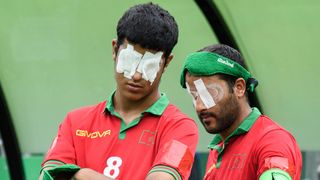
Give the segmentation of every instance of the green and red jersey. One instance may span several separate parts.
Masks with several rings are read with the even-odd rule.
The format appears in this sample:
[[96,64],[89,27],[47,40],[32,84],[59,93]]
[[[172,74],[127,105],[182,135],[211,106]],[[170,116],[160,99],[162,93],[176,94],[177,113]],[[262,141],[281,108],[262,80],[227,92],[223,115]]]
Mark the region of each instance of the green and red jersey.
[[83,168],[90,168],[107,176],[117,179],[144,179],[150,172],[160,171],[169,173],[176,179],[188,179],[192,166],[198,140],[198,132],[197,127],[194,121],[185,115],[176,107],[169,102],[166,96],[162,95],[155,103],[142,113],[140,117],[136,119],[129,124],[126,124],[120,115],[114,110],[113,101],[113,95],[111,95],[108,100],[93,106],[81,108],[68,113],[65,119],[59,127],[58,133],[43,163],[43,168],[53,166],[57,164],[75,164]]
[[206,173],[204,179],[209,180],[217,179],[222,180],[226,180],[235,179],[239,180],[258,179],[263,172],[273,168],[282,170],[286,172],[291,176],[293,180],[299,180],[300,178],[302,167],[302,159],[300,150],[293,136],[287,131],[267,117],[261,114],[258,109],[254,108],[250,114],[232,134],[223,141],[220,135],[216,135],[210,145],[209,144],[210,151],[207,164]]

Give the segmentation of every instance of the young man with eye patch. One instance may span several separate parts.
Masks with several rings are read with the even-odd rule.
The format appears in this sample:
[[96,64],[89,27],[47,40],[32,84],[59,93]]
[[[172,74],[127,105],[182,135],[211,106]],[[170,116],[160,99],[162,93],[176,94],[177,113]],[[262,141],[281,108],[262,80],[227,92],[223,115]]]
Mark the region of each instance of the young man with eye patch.
[[198,140],[198,132],[195,122],[170,103],[166,95],[159,92],[159,84],[162,75],[172,59],[171,51],[178,41],[178,28],[174,19],[168,12],[157,5],[150,3],[133,6],[120,18],[117,27],[117,40],[112,40],[112,51],[114,63],[115,77],[117,84],[115,91],[111,94],[107,100],[93,106],[85,107],[70,112],[60,126],[57,135],[42,164],[42,178],[47,179],[69,178],[73,177],[78,180],[85,179],[162,179],[166,180],[181,179],[188,179],[191,169]]
[[195,109],[201,122],[209,134],[216,134],[209,146],[210,150],[204,180],[211,180],[217,179],[222,180],[253,180],[257,179],[264,180],[299,180],[301,175],[302,163],[301,152],[293,136],[286,130],[274,122],[268,117],[261,114],[259,110],[255,107],[251,108],[248,101],[248,94],[253,92],[258,83],[243,66],[244,62],[239,52],[232,48],[226,45],[219,44],[206,47],[197,52],[191,54],[186,58],[181,75],[180,83],[183,88],[186,88],[192,97]]

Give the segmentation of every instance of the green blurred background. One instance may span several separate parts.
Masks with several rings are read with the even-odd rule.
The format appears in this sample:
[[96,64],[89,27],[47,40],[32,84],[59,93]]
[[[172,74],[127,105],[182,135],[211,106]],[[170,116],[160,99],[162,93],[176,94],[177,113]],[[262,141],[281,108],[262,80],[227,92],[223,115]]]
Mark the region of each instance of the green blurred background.
[[[104,0],[31,0],[27,1],[19,0],[0,0],[0,79],[15,127],[22,153],[27,179],[37,179],[43,155],[49,147],[59,125],[68,111],[81,106],[92,104],[105,100],[115,88],[115,82],[113,76],[113,61],[111,57],[111,42],[116,36],[116,25],[123,12],[135,4],[150,1],[126,0],[110,1]],[[260,84],[257,89],[257,94],[264,112],[287,129],[292,132],[304,153],[304,179],[313,179],[315,176],[313,172],[316,164],[320,162],[319,123],[316,113],[320,107],[320,99],[318,94],[320,73],[319,69],[318,50],[320,46],[320,20],[320,0],[314,0],[270,0],[266,1],[246,0],[217,0],[216,2],[232,32],[245,58],[249,69],[258,80]],[[159,4],[174,16],[179,26],[179,41],[173,52],[175,57],[162,78],[161,91],[166,92],[172,102],[197,121],[200,134],[200,142],[198,146],[198,153],[208,153],[207,145],[212,138],[198,122],[191,100],[187,94],[179,85],[179,73],[185,56],[190,53],[210,44],[218,43],[217,39],[202,13],[193,0],[156,0],[152,1]],[[0,179],[9,179],[5,158],[1,155],[0,162]]]

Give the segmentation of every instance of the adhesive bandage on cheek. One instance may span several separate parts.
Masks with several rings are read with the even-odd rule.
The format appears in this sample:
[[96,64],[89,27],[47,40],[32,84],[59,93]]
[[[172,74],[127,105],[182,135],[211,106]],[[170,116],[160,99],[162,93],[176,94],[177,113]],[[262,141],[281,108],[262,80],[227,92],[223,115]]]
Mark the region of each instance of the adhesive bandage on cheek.
[[208,91],[205,85],[202,80],[203,79],[199,79],[195,81],[194,80],[194,84],[196,88],[200,98],[201,99],[203,103],[206,107],[208,109],[216,105],[216,104],[213,98]]
[[142,74],[142,78],[146,80],[151,82],[151,85],[155,79],[160,68],[160,63],[163,52],[158,52],[155,54],[146,51],[144,55],[140,54],[139,52],[135,51],[132,45],[128,44],[126,49],[122,49],[119,54],[116,70],[119,73],[123,73],[125,78],[132,79],[133,74],[134,75],[136,71]]

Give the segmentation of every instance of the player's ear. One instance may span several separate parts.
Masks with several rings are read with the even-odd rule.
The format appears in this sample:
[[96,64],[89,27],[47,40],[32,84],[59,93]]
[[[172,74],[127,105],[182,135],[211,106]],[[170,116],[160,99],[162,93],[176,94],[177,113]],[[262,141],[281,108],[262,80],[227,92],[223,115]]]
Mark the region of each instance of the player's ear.
[[172,60],[173,58],[173,54],[170,54],[166,60],[165,63],[163,72],[165,72],[166,69]]
[[240,97],[244,97],[245,95],[246,87],[246,83],[244,79],[243,78],[239,78],[237,79],[236,80],[234,86],[234,92],[236,96],[240,98]]
[[113,39],[112,42],[112,58],[115,62],[117,56],[118,50],[119,48],[117,44],[117,40],[115,39]]

